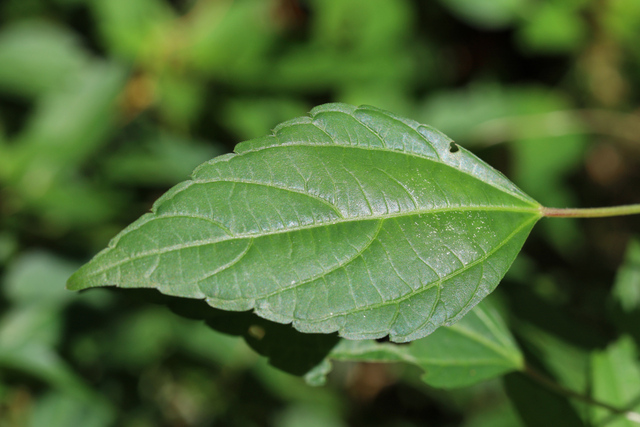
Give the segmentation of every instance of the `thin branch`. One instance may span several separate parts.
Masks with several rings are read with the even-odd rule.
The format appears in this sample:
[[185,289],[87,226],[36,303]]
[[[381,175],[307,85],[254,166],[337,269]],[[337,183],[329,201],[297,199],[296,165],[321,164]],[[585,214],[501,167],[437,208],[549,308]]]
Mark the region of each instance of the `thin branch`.
[[531,378],[548,389],[562,396],[580,401],[587,404],[605,409],[616,415],[624,416],[628,420],[640,424],[640,413],[616,407],[601,401],[592,398],[586,395],[567,388],[559,384],[550,378],[544,375],[528,365],[526,365],[523,372]]
[[625,205],[609,207],[593,208],[551,208],[543,207],[541,210],[543,216],[550,217],[561,217],[584,218],[611,217],[629,215],[640,214],[640,204],[635,204],[633,205]]

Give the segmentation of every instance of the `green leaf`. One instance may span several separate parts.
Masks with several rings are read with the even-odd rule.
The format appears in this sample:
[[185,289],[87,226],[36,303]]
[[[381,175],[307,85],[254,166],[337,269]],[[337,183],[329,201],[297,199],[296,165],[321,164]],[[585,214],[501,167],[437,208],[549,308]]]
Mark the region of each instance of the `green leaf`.
[[589,352],[558,336],[549,333],[531,324],[522,322],[516,329],[523,346],[530,354],[529,359],[537,360],[548,371],[564,386],[579,393],[586,393],[588,389],[587,376],[589,365]]
[[119,202],[115,195],[83,179],[79,170],[85,161],[105,143],[115,120],[118,94],[122,91],[127,76],[124,68],[117,64],[94,60],[86,63],[78,72],[71,75],[70,81],[51,90],[41,97],[26,125],[6,149],[0,162],[0,178],[10,191],[17,195],[15,203],[19,209],[35,211],[50,222],[65,227],[99,223],[115,213]]
[[485,29],[502,29],[512,25],[526,9],[528,0],[440,0],[440,3],[447,8],[453,13],[470,24]]
[[37,251],[24,252],[19,256],[8,266],[5,278],[4,293],[9,300],[16,305],[35,305],[61,309],[70,300],[69,295],[63,288],[64,284],[73,272],[78,268],[78,264],[70,262],[47,252]]
[[382,343],[370,340],[364,341],[341,341],[329,356],[338,360],[348,360],[378,362],[390,362],[401,361],[416,365],[424,370],[423,380],[430,386],[444,388],[465,387],[513,371],[522,369],[524,364],[522,356],[506,326],[495,310],[484,301],[453,326],[440,328],[428,336],[405,345]]
[[624,334],[631,335],[636,341],[640,343],[640,240],[637,236],[628,242],[624,262],[618,270],[612,292],[612,299],[609,309],[609,313],[619,331]]
[[175,17],[169,5],[159,0],[143,0],[135,2],[129,2],[125,0],[98,0],[90,2],[90,7],[102,39],[107,49],[111,51],[113,55],[124,59],[135,60],[146,63],[153,59],[163,48],[162,44],[171,30],[171,25]]
[[338,414],[333,413],[327,408],[319,407],[307,404],[295,404],[288,407],[278,414],[275,424],[278,427],[294,427],[298,426],[319,427],[335,427],[346,426],[343,420],[338,417]]
[[389,336],[392,341],[403,342],[424,337],[442,325],[455,323],[495,288],[511,264],[536,221],[541,217],[540,206],[499,173],[434,129],[371,107],[330,104],[313,109],[310,116],[280,124],[271,136],[238,144],[235,154],[221,156],[196,168],[191,180],[175,186],[155,203],[153,209],[114,238],[107,248],[70,278],[67,288],[76,290],[99,286],[155,288],[168,295],[203,299],[219,309],[238,311],[254,309],[257,314],[274,322],[289,323],[302,332],[338,333],[353,340]]
[[571,4],[553,3],[549,2],[530,12],[531,16],[520,29],[518,37],[524,51],[536,53],[558,54],[576,52],[587,41],[588,28],[587,23],[582,15],[583,11],[577,10]]
[[[638,361],[638,351],[632,339],[628,337],[624,337],[607,347],[604,351],[594,353],[592,359],[592,378],[593,398],[597,400],[619,408],[636,412],[640,411],[640,365]],[[629,427],[638,426],[637,422],[628,420],[621,416],[612,416],[612,412],[593,406],[593,425],[605,425],[613,427]]]
[[115,411],[106,400],[91,393],[79,399],[77,396],[54,391],[46,393],[43,397],[34,402],[30,416],[30,427],[46,426],[55,427],[63,427],[77,425],[81,425],[84,427],[107,427],[113,425],[116,417]]
[[625,260],[624,264],[618,270],[613,290],[613,295],[616,301],[621,307],[623,312],[630,313],[640,311],[640,239],[635,239],[630,241],[626,251]]
[[0,64],[5,64],[0,70],[0,90],[11,93],[28,97],[34,97],[58,87],[66,82],[82,68],[87,55],[80,46],[78,38],[72,33],[63,28],[55,26],[45,21],[26,21],[6,26],[0,34]]
[[130,143],[124,148],[114,154],[104,161],[104,172],[112,182],[133,185],[171,185],[189,175],[193,168],[214,155],[221,154],[222,150],[216,145],[204,143],[200,141],[181,137],[173,134],[149,131],[131,138]]
[[44,310],[40,307],[33,306],[22,309],[14,309],[4,314],[0,321],[0,369],[9,369],[21,371],[66,391],[80,395],[87,391],[83,382],[53,348],[59,339],[61,330],[61,318],[52,310]]
[[506,375],[504,379],[505,390],[522,421],[527,427],[537,427],[547,425],[560,425],[564,427],[584,427],[585,425],[566,397],[553,392],[527,376],[519,372]]

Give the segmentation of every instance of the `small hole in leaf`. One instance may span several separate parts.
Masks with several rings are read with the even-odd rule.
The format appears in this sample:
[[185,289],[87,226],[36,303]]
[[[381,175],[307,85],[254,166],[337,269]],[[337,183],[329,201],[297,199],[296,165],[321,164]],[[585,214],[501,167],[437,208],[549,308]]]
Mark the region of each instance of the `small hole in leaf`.
[[454,142],[451,142],[450,145],[449,149],[450,153],[455,153],[459,151],[460,151],[460,149],[458,145]]

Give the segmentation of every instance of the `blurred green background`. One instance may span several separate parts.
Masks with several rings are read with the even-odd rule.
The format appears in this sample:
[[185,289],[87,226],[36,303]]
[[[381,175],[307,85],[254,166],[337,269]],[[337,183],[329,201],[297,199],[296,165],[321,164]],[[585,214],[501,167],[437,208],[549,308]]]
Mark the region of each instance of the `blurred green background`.
[[[631,0],[1,0],[0,5],[0,427],[43,426],[279,426],[450,426],[483,427],[554,425],[581,425],[576,409],[518,374],[465,389],[438,390],[421,383],[419,370],[407,366],[347,363],[337,364],[324,387],[310,387],[300,378],[276,370],[239,337],[222,334],[132,294],[100,290],[77,294],[64,290],[65,279],[171,186],[187,178],[194,167],[216,155],[231,151],[236,142],[268,134],[277,123],[306,113],[315,105],[332,101],[374,105],[437,127],[505,173],[529,194],[547,206],[605,206],[640,202],[640,1]],[[619,354],[637,374],[640,332],[640,246],[623,258],[628,242],[640,232],[638,217],[593,220],[543,220],[499,290],[504,314],[531,363],[567,386],[590,390],[588,370]],[[640,387],[630,388],[628,397],[640,397]],[[590,419],[607,420],[608,414],[596,413]],[[610,426],[631,425],[615,419]]]

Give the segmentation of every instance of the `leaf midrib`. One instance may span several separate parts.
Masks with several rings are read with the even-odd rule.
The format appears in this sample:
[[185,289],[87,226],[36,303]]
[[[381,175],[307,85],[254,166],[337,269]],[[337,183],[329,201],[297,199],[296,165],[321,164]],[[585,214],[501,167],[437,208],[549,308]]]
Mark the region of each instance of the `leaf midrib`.
[[[436,286],[441,286],[442,283],[466,271],[479,263],[483,262],[500,249],[518,233],[524,228],[537,220],[534,218],[524,222],[498,245],[475,261],[464,266],[463,268],[456,270],[432,283],[427,286],[414,290],[396,299],[353,309],[347,312],[335,313],[321,318],[311,319],[304,319],[293,316],[292,321],[298,320],[310,323],[320,323],[334,317],[338,317],[375,309],[393,304],[398,304],[415,295],[426,291]],[[263,300],[295,287],[294,286],[280,289],[267,295],[261,296],[257,298],[240,298],[224,301],[230,301]],[[373,333],[385,331],[369,331]],[[403,338],[406,335],[396,335]]]
[[[212,239],[199,240],[177,245],[168,246],[161,249],[138,253],[116,263],[107,265],[100,269],[93,271],[91,275],[96,275],[110,269],[132,261],[144,258],[150,256],[159,255],[176,251],[225,242],[228,241],[268,236],[323,227],[360,221],[376,221],[390,219],[400,217],[406,217],[437,214],[448,212],[469,212],[476,211],[499,212],[527,213],[541,215],[539,208],[516,208],[493,206],[466,206],[462,207],[454,207],[420,210],[412,211],[411,213],[401,212],[393,214],[377,215],[373,215],[365,217],[357,217],[341,219],[336,221],[308,224],[301,226],[285,228],[277,230],[271,230],[267,232],[260,232],[236,234],[227,239],[212,240]],[[164,215],[151,218],[134,229],[128,230],[131,232],[152,221],[167,218],[176,218],[183,217],[208,221],[216,224],[219,222],[207,217],[183,214],[173,214],[171,215]]]

